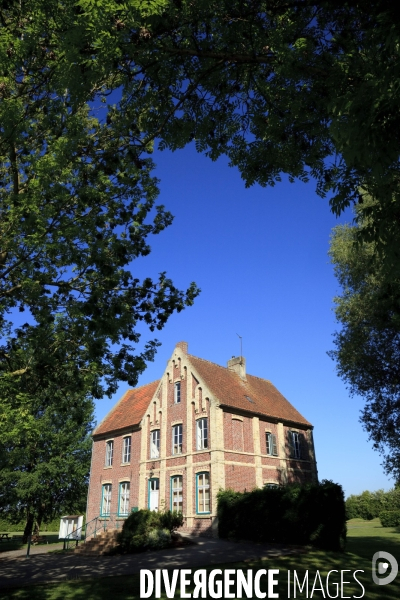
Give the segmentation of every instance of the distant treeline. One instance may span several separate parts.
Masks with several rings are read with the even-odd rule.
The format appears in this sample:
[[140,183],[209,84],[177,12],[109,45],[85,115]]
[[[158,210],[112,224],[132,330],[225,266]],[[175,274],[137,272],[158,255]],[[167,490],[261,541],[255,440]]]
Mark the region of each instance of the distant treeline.
[[359,495],[351,495],[346,500],[346,513],[347,519],[358,518],[369,520],[379,517],[382,512],[387,511],[400,511],[400,488],[396,488],[386,492],[383,490],[378,490],[374,492],[366,491]]

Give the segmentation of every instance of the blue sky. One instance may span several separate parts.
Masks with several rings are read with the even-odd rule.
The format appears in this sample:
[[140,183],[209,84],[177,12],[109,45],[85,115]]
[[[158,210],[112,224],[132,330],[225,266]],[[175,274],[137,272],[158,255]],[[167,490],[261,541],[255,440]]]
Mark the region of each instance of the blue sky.
[[[374,452],[359,422],[359,412],[364,402],[359,398],[351,398],[335,371],[335,365],[326,353],[332,346],[332,335],[336,328],[332,299],[340,290],[327,254],[331,229],[340,222],[350,221],[351,213],[337,220],[329,211],[328,200],[317,197],[314,182],[289,184],[285,179],[273,188],[246,188],[237,170],[229,167],[226,158],[213,163],[190,147],[174,153],[164,152],[154,154],[161,191],[158,201],[176,216],[173,225],[159,235],[150,239],[152,254],[133,263],[132,270],[137,277],[155,276],[163,270],[183,290],[194,280],[202,290],[193,307],[173,316],[162,331],[155,335],[162,344],[154,360],[140,378],[139,385],[158,379],[162,374],[177,341],[188,341],[190,353],[225,366],[228,359],[240,353],[240,341],[236,334],[242,335],[248,373],[271,380],[280,391],[313,425],[319,476],[342,484],[346,495],[360,493],[364,490],[389,489],[394,483],[383,474],[380,455]],[[96,403],[96,416],[98,423],[129,386],[121,385],[119,392],[110,400],[106,398]],[[144,331],[142,340],[152,339],[151,334]]]

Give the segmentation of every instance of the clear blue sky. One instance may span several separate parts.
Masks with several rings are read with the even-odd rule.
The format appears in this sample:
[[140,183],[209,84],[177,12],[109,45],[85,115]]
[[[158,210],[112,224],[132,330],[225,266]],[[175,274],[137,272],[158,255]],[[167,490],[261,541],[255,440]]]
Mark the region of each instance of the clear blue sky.
[[[161,377],[168,359],[177,341],[188,341],[190,353],[225,366],[228,359],[240,353],[239,333],[243,338],[243,351],[249,373],[271,380],[281,393],[313,424],[319,479],[330,479],[343,485],[346,496],[380,488],[389,489],[394,483],[383,474],[380,455],[374,451],[359,423],[359,412],[364,402],[359,398],[351,398],[335,371],[335,365],[326,353],[332,346],[332,335],[336,328],[332,299],[340,290],[327,254],[331,229],[340,222],[351,219],[351,213],[338,220],[330,212],[327,200],[316,196],[314,182],[291,184],[285,180],[271,188],[253,187],[247,190],[237,170],[229,167],[225,158],[213,163],[190,147],[175,153],[155,153],[156,175],[161,180],[159,201],[176,216],[173,225],[162,233],[150,239],[152,254],[133,263],[132,270],[137,277],[154,276],[164,270],[182,290],[194,280],[202,290],[193,307],[173,316],[162,331],[154,334],[162,344],[155,359],[140,378],[139,386]],[[106,398],[96,403],[96,416],[98,423],[128,387],[123,384],[112,400]],[[152,334],[143,332],[143,342]]]

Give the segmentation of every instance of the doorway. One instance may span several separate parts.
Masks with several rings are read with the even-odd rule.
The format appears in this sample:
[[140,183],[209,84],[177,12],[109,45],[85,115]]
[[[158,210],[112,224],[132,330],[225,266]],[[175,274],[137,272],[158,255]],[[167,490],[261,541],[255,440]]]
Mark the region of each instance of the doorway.
[[150,479],[149,480],[149,498],[148,505],[150,510],[158,510],[159,504],[159,479],[157,478],[152,478]]

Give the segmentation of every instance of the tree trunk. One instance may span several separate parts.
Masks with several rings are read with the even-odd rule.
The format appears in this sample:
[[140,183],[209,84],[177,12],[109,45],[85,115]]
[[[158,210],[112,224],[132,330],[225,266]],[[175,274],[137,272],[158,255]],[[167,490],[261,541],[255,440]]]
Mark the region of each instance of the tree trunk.
[[27,543],[28,539],[28,536],[32,534],[33,525],[34,523],[34,516],[32,513],[28,512],[27,519],[23,535],[23,543]]

